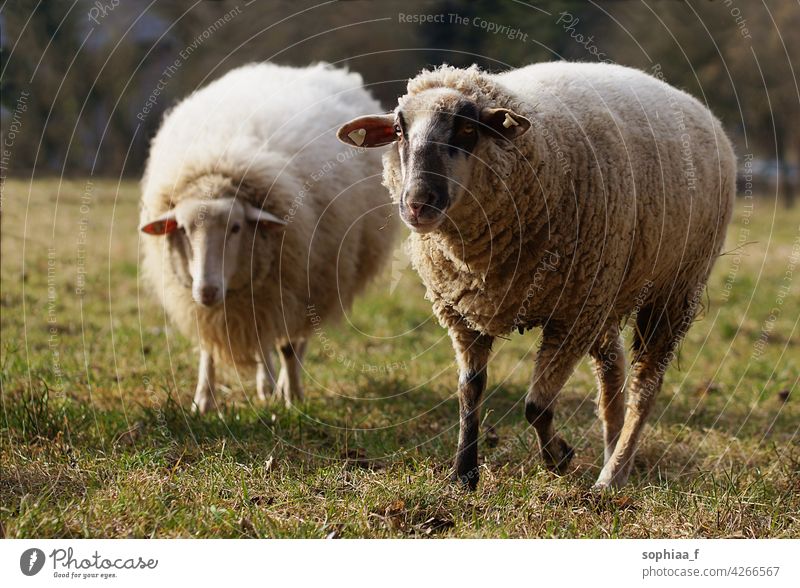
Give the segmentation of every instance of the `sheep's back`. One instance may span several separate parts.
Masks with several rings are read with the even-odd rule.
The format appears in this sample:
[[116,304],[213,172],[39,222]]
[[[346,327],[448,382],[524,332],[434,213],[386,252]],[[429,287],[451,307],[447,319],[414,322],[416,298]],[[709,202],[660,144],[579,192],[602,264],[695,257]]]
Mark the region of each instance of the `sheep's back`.
[[497,81],[529,103],[540,127],[556,129],[550,141],[568,153],[570,169],[563,176],[560,242],[554,243],[571,262],[570,282],[558,291],[585,304],[623,316],[641,302],[643,289],[650,297],[670,288],[677,276],[696,281],[703,280],[720,251],[730,216],[735,189],[735,157],[730,143],[715,115],[692,96],[638,70],[615,65],[557,62],[538,64],[496,76]]
[[307,168],[309,175],[321,158],[334,157],[342,150],[335,137],[336,128],[341,122],[366,110],[379,109],[379,104],[363,88],[363,80],[359,74],[321,64],[303,68],[293,68],[266,63],[243,66],[233,70],[190,95],[168,111],[151,145],[143,188],[145,200],[160,200],[190,170],[223,168],[233,162],[250,163],[257,168],[261,154],[272,153],[291,157],[299,168]]
[[[498,336],[522,326],[553,325],[578,326],[589,332],[635,311],[638,303],[668,295],[671,287],[702,283],[721,248],[735,190],[735,159],[730,143],[717,120],[698,100],[640,71],[613,65],[554,62],[539,64],[489,77],[494,85],[491,101],[515,109],[532,120],[532,129],[512,146],[488,144],[480,154],[490,170],[473,172],[472,190],[483,190],[480,213],[453,210],[450,216],[459,218],[458,234],[412,236],[411,249],[416,267],[426,285],[440,320],[446,325],[454,312],[477,330]],[[385,161],[389,181],[397,165],[392,151]],[[473,241],[464,249],[462,240],[471,230]],[[491,219],[491,232],[481,228],[487,218]],[[500,169],[513,172],[494,180]],[[481,240],[490,234],[490,248]]]

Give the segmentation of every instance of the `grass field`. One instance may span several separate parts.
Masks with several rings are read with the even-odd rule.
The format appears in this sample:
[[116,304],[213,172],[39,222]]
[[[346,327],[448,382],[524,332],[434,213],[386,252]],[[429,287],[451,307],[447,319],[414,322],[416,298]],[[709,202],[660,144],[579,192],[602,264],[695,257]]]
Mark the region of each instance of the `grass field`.
[[418,279],[400,254],[342,325],[324,330],[327,347],[312,339],[306,366],[306,403],[292,410],[257,404],[251,374],[234,375],[226,381],[224,414],[196,417],[188,413],[196,375],[196,356],[190,344],[166,325],[163,312],[137,283],[138,191],[135,182],[9,181],[4,188],[2,220],[2,415],[0,419],[0,519],[5,537],[444,537],[800,537],[800,331],[800,209],[783,211],[769,197],[738,205],[725,255],[714,271],[704,318],[691,329],[677,365],[671,368],[645,434],[629,486],[614,495],[596,496],[589,490],[601,466],[601,433],[594,407],[595,383],[584,361],[561,395],[556,422],[577,451],[570,472],[561,478],[543,469],[521,402],[531,373],[536,334],[517,335],[496,345],[484,408],[481,483],[476,493],[467,493],[446,483],[457,434],[456,376],[449,339],[432,317]]

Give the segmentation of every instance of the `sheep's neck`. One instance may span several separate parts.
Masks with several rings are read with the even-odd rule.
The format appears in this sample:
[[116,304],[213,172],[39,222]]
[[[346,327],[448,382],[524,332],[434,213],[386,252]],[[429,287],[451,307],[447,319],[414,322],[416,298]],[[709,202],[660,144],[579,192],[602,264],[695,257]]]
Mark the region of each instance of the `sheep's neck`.
[[448,260],[467,271],[476,272],[485,275],[492,271],[506,270],[508,263],[512,265],[522,256],[534,256],[552,247],[552,227],[547,219],[553,216],[546,213],[543,198],[527,196],[518,200],[509,194],[506,198],[484,198],[482,207],[459,207],[464,209],[450,214],[449,220],[436,232],[425,236],[430,245],[440,250]]

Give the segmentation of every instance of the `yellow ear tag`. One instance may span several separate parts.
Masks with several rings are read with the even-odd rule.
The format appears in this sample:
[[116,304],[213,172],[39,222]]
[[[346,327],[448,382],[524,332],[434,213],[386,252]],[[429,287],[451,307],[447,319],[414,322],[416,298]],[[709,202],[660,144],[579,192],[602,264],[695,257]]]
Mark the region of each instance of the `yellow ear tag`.
[[518,122],[507,113],[505,113],[505,118],[502,124],[505,128],[509,128],[513,126],[518,126],[519,124]]
[[366,129],[362,128],[350,132],[347,136],[357,145],[355,146],[360,146],[363,144],[366,137]]

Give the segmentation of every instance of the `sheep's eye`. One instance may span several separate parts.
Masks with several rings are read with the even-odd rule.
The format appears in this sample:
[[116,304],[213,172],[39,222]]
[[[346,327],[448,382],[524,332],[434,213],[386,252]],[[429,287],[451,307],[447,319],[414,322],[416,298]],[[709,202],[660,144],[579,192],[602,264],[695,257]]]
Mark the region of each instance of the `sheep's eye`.
[[233,234],[235,234],[239,232],[241,227],[240,226],[239,224],[232,224],[230,232]]
[[475,132],[475,125],[471,123],[468,123],[463,126],[462,125],[461,132],[462,134],[469,135]]
[[394,131],[396,135],[400,138],[403,136],[402,129],[399,124],[395,124],[394,127]]

